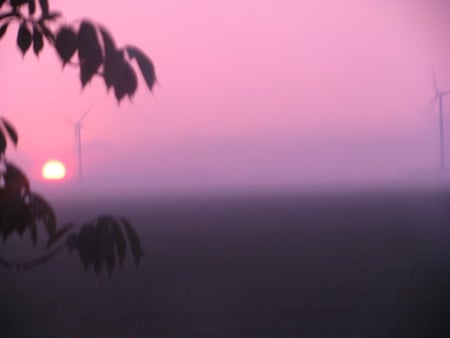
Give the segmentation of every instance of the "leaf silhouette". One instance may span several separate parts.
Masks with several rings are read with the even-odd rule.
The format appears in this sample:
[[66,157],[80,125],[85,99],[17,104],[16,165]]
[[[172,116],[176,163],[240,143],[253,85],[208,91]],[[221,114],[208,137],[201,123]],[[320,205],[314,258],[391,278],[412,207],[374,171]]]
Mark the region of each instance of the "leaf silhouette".
[[83,21],[80,26],[77,37],[78,49],[78,53],[80,64],[80,77],[81,83],[83,88],[92,78],[99,68],[102,63],[103,59],[102,51],[100,45],[95,28],[91,23],[87,21]]
[[98,219],[96,228],[97,230],[97,242],[96,248],[97,250],[96,259],[94,262],[94,266],[96,273],[101,272],[102,264],[105,260],[110,275],[115,264],[114,249],[114,243],[112,233],[112,229],[110,221],[110,217],[104,216]]
[[27,3],[29,1],[27,0],[11,0],[10,3],[12,7],[16,8],[21,6]]
[[112,224],[113,218],[106,216],[98,219],[97,227],[97,231],[99,243],[98,247],[99,251],[100,259],[106,261],[106,266],[108,270],[110,277],[114,268],[116,259],[115,258],[115,254],[114,247],[115,243],[114,230]]
[[0,27],[0,38],[2,38],[6,32],[8,27],[9,22],[8,22],[4,24]]
[[37,228],[36,223],[33,222],[29,224],[30,233],[33,246],[36,246],[37,240]]
[[126,255],[127,246],[125,237],[117,222],[113,222],[113,226],[115,241],[117,248],[118,255],[119,261],[120,266],[122,267],[124,259],[125,259]]
[[30,196],[30,204],[32,217],[37,221],[41,221],[44,225],[46,229],[48,234],[50,237],[54,235],[56,231],[56,217],[53,210],[48,202],[42,197],[36,193],[32,193]]
[[39,0],[40,8],[41,6],[42,16],[47,16],[49,13],[49,9],[48,0]]
[[27,192],[29,191],[29,182],[26,176],[14,165],[7,161],[6,166],[6,171],[4,175],[5,184],[4,189],[15,193],[19,196],[23,196]]
[[53,44],[55,41],[55,37],[53,33],[50,30],[45,24],[44,21],[40,20],[39,20],[38,24],[42,30],[42,31],[44,35],[47,39],[49,41]]
[[29,0],[27,1],[28,3],[29,15],[33,15],[35,13],[36,7],[35,0]]
[[4,134],[2,130],[0,128],[0,154],[4,154],[6,149],[6,139]]
[[45,21],[46,20],[51,21],[56,19],[62,15],[63,14],[57,11],[54,11],[52,12],[42,16],[41,20]]
[[18,142],[18,135],[16,131],[12,125],[4,118],[1,118],[1,120],[9,136],[14,143],[16,146]]
[[17,192],[9,190],[6,188],[0,190],[2,197],[0,200],[0,230],[4,243],[11,234],[16,230],[20,235],[23,233],[29,222],[29,218],[28,209],[24,202],[23,198]]
[[137,88],[137,78],[135,73],[131,66],[128,62],[124,61],[120,70],[120,74],[118,79],[114,86],[115,98],[120,102],[127,94],[131,98],[134,94]]
[[138,266],[140,259],[143,255],[143,251],[140,242],[139,238],[137,234],[133,228],[128,220],[122,217],[120,217],[120,221],[121,221],[125,229],[130,245],[131,250],[136,266]]
[[70,252],[78,248],[78,235],[79,234],[73,233],[69,235],[66,240],[66,244],[69,251]]
[[137,63],[150,91],[152,91],[154,85],[156,81],[156,76],[154,66],[152,62],[142,51],[137,48],[133,46],[127,46],[126,48],[128,55],[130,59],[136,59]]
[[118,51],[115,46],[115,44],[111,36],[104,28],[99,28],[103,41],[105,53],[104,62],[104,78],[107,89],[109,90],[111,86],[113,86],[119,81],[123,67],[125,61],[123,51]]
[[38,56],[43,47],[43,36],[41,32],[39,32],[35,27],[33,30],[33,47],[34,53]]
[[78,236],[78,248],[81,261],[84,266],[85,270],[92,264],[94,263],[94,257],[96,253],[96,229],[92,223],[88,223],[82,227]]
[[73,31],[71,27],[65,26],[58,31],[55,42],[55,46],[58,53],[63,62],[63,66],[68,62],[77,50],[77,34]]
[[60,229],[58,230],[52,235],[50,237],[47,244],[47,248],[49,248],[52,246],[74,226],[74,224],[70,223],[68,224],[67,224]]
[[31,45],[32,39],[31,33],[28,28],[25,22],[23,22],[20,26],[18,32],[17,40],[17,44],[21,51],[24,56],[25,54]]
[[108,31],[103,27],[100,27],[99,30],[101,34],[103,40],[104,46],[105,51],[107,52],[116,51],[117,49],[115,45],[115,43],[112,37]]

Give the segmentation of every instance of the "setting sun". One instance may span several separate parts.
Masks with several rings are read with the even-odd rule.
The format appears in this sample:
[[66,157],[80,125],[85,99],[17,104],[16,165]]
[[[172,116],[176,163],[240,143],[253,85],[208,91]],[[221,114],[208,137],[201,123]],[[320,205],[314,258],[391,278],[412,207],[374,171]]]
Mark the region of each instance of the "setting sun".
[[51,180],[60,180],[64,178],[66,174],[66,170],[64,165],[62,162],[55,160],[50,160],[45,163],[42,169],[42,175],[44,179]]

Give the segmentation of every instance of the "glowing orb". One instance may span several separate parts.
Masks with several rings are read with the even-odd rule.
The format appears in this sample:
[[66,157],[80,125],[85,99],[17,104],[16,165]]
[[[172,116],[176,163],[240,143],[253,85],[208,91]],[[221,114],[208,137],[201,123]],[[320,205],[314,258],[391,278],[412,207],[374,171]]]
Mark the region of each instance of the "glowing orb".
[[50,160],[45,163],[42,169],[42,175],[44,179],[49,180],[60,180],[64,178],[66,174],[66,170],[64,165],[62,162],[55,160]]

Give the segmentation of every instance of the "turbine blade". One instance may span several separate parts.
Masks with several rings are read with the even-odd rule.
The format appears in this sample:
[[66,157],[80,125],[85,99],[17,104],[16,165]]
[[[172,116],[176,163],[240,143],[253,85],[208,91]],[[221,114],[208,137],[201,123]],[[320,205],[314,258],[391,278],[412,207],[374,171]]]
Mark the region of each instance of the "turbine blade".
[[433,112],[434,112],[435,106],[438,99],[438,94],[436,94],[429,103],[425,106],[424,113],[429,114]]
[[86,116],[93,107],[92,105],[81,117],[78,121],[78,123],[82,123],[81,122]]
[[75,123],[75,121],[66,114],[63,114],[62,117],[63,117],[65,121],[64,122],[68,124],[74,125]]

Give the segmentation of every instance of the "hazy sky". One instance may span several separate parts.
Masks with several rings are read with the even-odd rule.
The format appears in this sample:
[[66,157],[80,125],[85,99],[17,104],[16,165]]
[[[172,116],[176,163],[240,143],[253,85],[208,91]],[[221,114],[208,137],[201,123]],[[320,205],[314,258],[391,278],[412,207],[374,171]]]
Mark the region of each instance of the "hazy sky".
[[109,28],[119,46],[132,43],[145,51],[155,63],[159,84],[152,95],[142,81],[132,103],[125,99],[118,107],[112,92],[107,95],[102,79],[97,78],[81,92],[77,69],[68,67],[63,70],[54,50],[46,47],[38,61],[31,51],[23,58],[15,44],[17,26],[12,26],[0,43],[1,113],[17,126],[21,141],[17,150],[10,149],[8,156],[24,168],[33,180],[39,180],[41,166],[49,157],[65,161],[70,176],[76,176],[76,161],[74,131],[68,117],[75,120],[93,104],[93,109],[86,118],[82,136],[86,179],[122,182],[144,182],[146,186],[182,185],[199,186],[205,185],[284,184],[351,178],[396,178],[405,176],[408,172],[432,169],[438,165],[437,114],[424,111],[433,94],[430,69],[434,65],[439,85],[450,90],[450,2],[427,0],[245,0],[227,1],[205,0],[165,0],[116,2],[103,0],[51,0],[50,7],[63,11],[67,23],[76,23],[85,16]]

